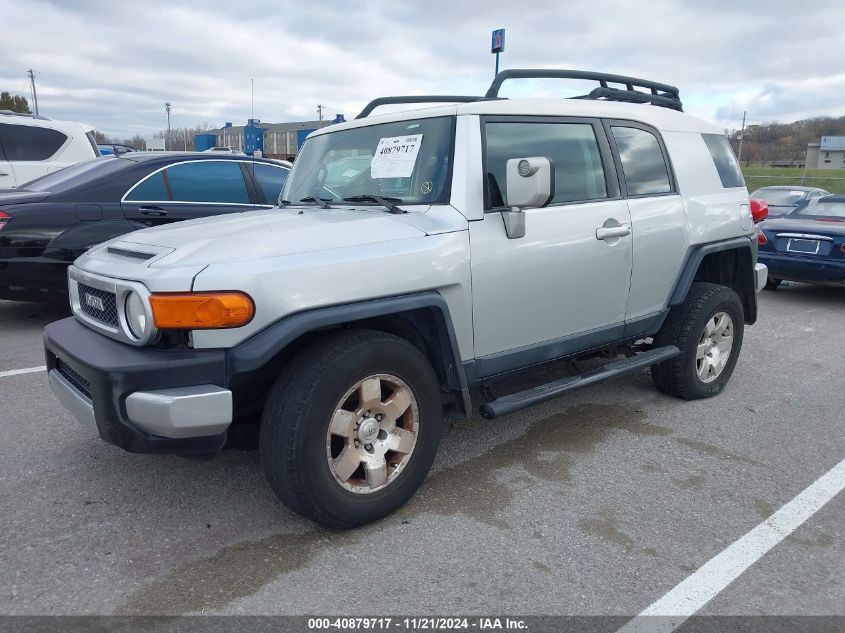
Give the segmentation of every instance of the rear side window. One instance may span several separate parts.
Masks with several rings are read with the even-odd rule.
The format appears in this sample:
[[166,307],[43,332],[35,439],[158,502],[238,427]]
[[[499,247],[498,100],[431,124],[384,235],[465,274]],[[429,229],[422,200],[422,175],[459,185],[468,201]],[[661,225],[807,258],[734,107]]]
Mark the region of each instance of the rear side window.
[[551,204],[607,198],[605,176],[598,145],[592,125],[580,123],[520,123],[490,122],[485,125],[486,147],[486,179],[488,198],[487,208],[508,207],[506,185],[506,163],[510,159],[540,156],[549,158],[554,162],[555,174],[555,193]]
[[249,204],[250,200],[239,162],[231,161],[206,160],[180,164],[167,168],[166,172],[172,194],[172,201],[232,203]]
[[47,128],[24,125],[0,124],[0,141],[5,151],[7,161],[39,161],[51,158],[64,145],[68,138],[65,134],[59,131]]
[[155,201],[168,201],[169,197],[166,189],[163,172],[158,172],[151,175],[141,182],[128,194],[125,200],[154,202]]
[[278,167],[263,163],[254,163],[254,172],[255,178],[264,195],[266,202],[274,205],[277,201],[287,179],[289,171],[282,167]]
[[727,188],[744,187],[745,185],[744,179],[730,144],[725,136],[720,134],[702,134],[702,137],[709,151],[715,165],[723,187]]
[[672,192],[672,187],[666,162],[659,143],[654,134],[643,129],[628,127],[612,126],[612,132],[621,160],[628,196],[654,195]]

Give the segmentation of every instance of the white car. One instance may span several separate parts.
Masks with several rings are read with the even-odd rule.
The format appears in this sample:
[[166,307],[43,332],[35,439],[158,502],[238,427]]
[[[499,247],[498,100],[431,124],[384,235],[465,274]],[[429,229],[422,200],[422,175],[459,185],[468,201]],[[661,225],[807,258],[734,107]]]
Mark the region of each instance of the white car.
[[92,126],[76,122],[51,120],[44,117],[0,111],[0,189],[15,187],[68,166],[100,156]]
[[202,150],[206,153],[217,153],[236,154],[243,155],[243,152],[234,149],[230,147],[217,146]]

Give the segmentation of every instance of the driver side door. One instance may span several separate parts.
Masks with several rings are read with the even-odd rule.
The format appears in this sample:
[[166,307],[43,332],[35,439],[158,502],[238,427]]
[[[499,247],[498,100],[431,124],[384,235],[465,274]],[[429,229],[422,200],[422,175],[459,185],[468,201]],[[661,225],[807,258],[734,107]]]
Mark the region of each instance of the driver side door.
[[[471,263],[476,377],[489,376],[583,350],[622,338],[632,267],[631,221],[628,206],[621,196],[607,138],[599,120],[539,117],[521,118],[482,118],[486,185],[485,215],[481,221],[470,222]],[[534,156],[551,158],[554,165],[554,197],[547,207],[525,209],[525,237],[508,239],[501,213],[508,208],[505,172],[507,160]],[[603,227],[620,227],[621,236],[604,237]]]

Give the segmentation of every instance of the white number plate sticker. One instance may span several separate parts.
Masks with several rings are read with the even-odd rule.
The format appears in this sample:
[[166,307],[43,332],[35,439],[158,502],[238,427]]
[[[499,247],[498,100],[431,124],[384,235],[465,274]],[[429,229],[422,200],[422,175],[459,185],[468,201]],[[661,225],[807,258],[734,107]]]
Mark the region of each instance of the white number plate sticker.
[[379,142],[370,165],[372,179],[391,178],[407,178],[412,175],[416,160],[422,142],[423,134],[381,138]]

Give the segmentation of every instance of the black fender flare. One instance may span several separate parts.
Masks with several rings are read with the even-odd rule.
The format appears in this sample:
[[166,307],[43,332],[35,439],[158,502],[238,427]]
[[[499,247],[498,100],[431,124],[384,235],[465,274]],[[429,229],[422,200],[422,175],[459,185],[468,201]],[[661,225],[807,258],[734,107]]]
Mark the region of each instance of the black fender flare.
[[235,376],[258,371],[267,364],[294,341],[302,336],[318,330],[357,321],[429,309],[434,313],[442,355],[443,368],[449,389],[460,391],[464,412],[470,416],[472,409],[467,381],[448,305],[440,294],[432,290],[419,293],[326,307],[295,313],[278,320],[245,341],[227,351],[226,358],[226,370],[227,384]]
[[747,254],[749,261],[748,279],[737,279],[739,287],[738,291],[741,295],[746,312],[746,323],[753,323],[756,319],[756,291],[754,273],[754,266],[757,261],[757,244],[753,236],[743,236],[722,241],[692,246],[688,249],[683,267],[676,281],[668,302],[667,307],[675,306],[684,302],[698,270],[705,257],[713,253],[731,250],[736,250]]

